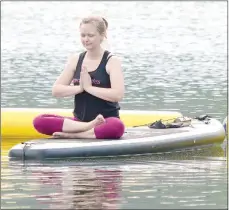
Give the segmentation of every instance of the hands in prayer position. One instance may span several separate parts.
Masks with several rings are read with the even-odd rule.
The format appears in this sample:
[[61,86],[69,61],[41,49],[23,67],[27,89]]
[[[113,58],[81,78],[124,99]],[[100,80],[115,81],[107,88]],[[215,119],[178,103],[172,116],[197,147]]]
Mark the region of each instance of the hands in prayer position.
[[83,90],[87,91],[88,88],[92,86],[92,83],[91,78],[88,72],[86,67],[84,66],[83,66],[81,71],[80,78],[80,85],[82,92]]

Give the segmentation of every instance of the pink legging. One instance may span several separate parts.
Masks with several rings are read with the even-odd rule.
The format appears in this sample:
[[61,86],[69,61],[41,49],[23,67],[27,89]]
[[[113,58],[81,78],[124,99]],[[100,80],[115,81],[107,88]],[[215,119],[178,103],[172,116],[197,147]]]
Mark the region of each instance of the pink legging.
[[[33,119],[33,124],[34,128],[40,133],[47,135],[51,135],[55,132],[62,132],[63,123],[65,118],[67,118],[76,121],[80,121],[76,118],[72,117],[64,117],[59,115],[49,114],[42,114]],[[125,127],[123,123],[119,118],[114,117],[110,117],[105,119],[106,122],[102,124],[95,127],[94,130],[95,135],[97,139],[119,139],[124,133]]]

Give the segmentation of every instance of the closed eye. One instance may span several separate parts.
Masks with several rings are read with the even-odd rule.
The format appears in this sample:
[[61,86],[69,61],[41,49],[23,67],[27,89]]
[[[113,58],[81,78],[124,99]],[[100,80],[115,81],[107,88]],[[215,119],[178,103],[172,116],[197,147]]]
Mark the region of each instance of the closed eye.
[[[87,36],[90,37],[94,37],[96,35],[92,34],[88,34]],[[85,37],[86,35],[87,34],[81,34],[81,37]]]

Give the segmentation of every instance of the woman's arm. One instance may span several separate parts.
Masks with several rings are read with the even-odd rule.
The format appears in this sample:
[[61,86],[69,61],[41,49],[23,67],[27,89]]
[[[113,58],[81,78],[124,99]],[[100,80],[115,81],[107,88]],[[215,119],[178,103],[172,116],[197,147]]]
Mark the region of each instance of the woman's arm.
[[124,96],[125,87],[124,86],[124,79],[121,66],[121,62],[117,57],[113,56],[109,59],[109,60],[106,67],[107,71],[107,72],[110,76],[111,86],[111,88],[102,88],[91,86],[86,87],[85,92],[86,91],[92,95],[93,95],[104,100],[106,100],[112,102],[118,102],[122,100]]
[[55,97],[66,97],[78,94],[82,92],[83,90],[81,86],[74,86],[70,85],[72,81],[75,72],[77,61],[78,63],[78,55],[73,55],[69,57],[64,69],[60,75],[55,82],[52,88],[52,95]]

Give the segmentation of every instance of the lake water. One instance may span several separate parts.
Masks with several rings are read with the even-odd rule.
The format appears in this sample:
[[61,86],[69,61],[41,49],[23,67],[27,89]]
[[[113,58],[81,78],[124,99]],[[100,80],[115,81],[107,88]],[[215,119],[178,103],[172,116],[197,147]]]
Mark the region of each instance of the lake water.
[[[80,18],[91,13],[98,14],[106,17],[109,23],[108,40],[111,50],[122,59],[126,90],[125,97],[121,104],[122,109],[155,110],[172,110],[179,111],[189,116],[195,116],[206,113],[222,121],[227,114],[227,2],[203,2],[194,1],[186,2],[168,2],[162,1],[152,2],[35,2],[5,2],[1,4],[2,19],[1,36],[2,71],[1,88],[2,94],[1,107],[73,108],[73,98],[57,99],[51,97],[51,86],[64,67],[67,57],[72,53],[82,51],[78,30]],[[172,154],[91,160],[78,160],[65,162],[33,163],[17,163],[8,161],[6,157],[9,146],[5,146],[2,155],[2,208],[44,208],[48,209],[57,208],[87,208],[121,209],[140,208],[156,209],[165,208],[208,208],[222,209],[227,207],[227,166],[225,144],[221,147],[217,146],[196,151]]]

